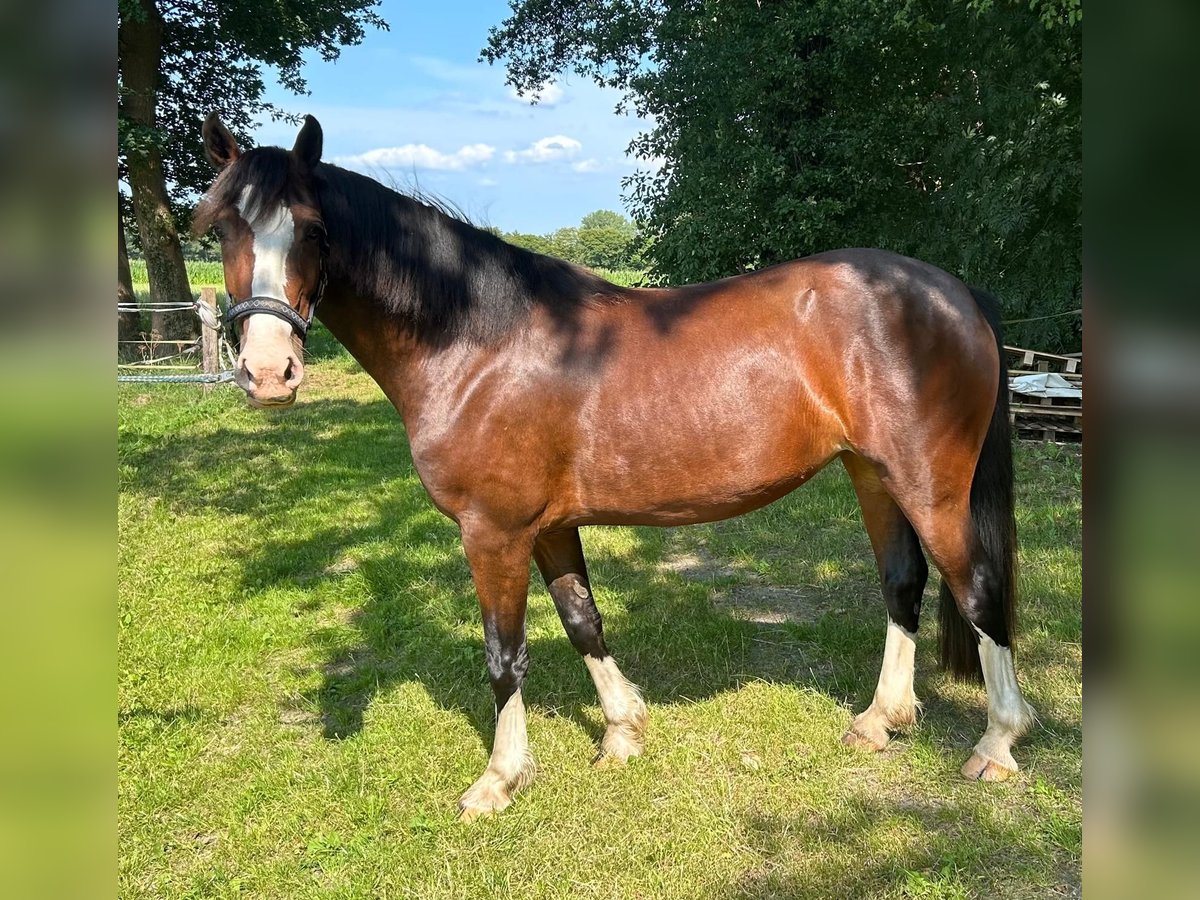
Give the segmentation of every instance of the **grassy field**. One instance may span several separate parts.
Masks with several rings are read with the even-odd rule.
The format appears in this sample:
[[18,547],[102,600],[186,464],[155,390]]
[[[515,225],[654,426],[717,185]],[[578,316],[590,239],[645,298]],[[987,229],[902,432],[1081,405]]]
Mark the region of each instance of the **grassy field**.
[[[190,284],[193,289],[208,286],[223,288],[224,282],[223,267],[220,262],[191,260],[186,260],[186,267]],[[148,278],[145,261],[141,259],[130,260],[131,276],[136,292],[148,291]]]
[[1024,605],[1017,669],[1041,723],[1015,750],[1023,772],[1002,785],[965,783],[957,773],[986,722],[983,690],[950,683],[936,671],[932,603],[918,651],[917,692],[926,705],[917,729],[877,756],[842,748],[838,738],[874,692],[886,620],[858,511],[845,474],[832,468],[787,499],[746,518],[690,529],[585,528],[584,541],[612,652],[651,703],[646,755],[622,769],[588,766],[603,725],[593,688],[538,581],[530,603],[529,732],[541,773],[503,815],[465,827],[454,820],[456,799],[485,766],[493,722],[476,603],[455,527],[432,508],[413,471],[399,419],[371,381],[347,358],[331,353],[312,363],[299,406],[277,414],[249,410],[233,388],[203,398],[196,388],[122,386],[119,395],[119,889],[122,897],[668,898],[1078,896],[1081,846],[1081,464],[1077,452],[1023,445],[1018,454]]

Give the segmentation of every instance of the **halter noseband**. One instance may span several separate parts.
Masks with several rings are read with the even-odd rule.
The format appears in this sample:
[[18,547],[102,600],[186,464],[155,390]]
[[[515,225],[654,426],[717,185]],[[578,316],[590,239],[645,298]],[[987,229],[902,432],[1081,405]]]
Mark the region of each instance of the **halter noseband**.
[[299,336],[302,346],[306,341],[308,332],[316,309],[323,296],[327,281],[327,274],[323,258],[318,283],[309,303],[307,316],[301,316],[288,302],[267,296],[252,296],[235,304],[230,294],[228,308],[221,320],[225,329],[232,334],[235,343],[240,349],[241,335],[238,325],[242,319],[255,314],[269,314],[290,324],[294,333]]

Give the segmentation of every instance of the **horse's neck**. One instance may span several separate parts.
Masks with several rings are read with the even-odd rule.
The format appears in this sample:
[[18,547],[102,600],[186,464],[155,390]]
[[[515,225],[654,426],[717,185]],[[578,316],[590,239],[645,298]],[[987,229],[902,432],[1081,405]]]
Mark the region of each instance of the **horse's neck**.
[[410,335],[386,314],[382,306],[359,297],[331,281],[317,317],[380,386],[396,406],[403,412],[405,372],[414,361],[414,343]]
[[410,433],[442,380],[438,373],[443,367],[455,368],[455,359],[460,360],[465,346],[435,348],[422,341],[379,301],[362,298],[332,283],[320,308],[320,320],[377,383],[400,413]]

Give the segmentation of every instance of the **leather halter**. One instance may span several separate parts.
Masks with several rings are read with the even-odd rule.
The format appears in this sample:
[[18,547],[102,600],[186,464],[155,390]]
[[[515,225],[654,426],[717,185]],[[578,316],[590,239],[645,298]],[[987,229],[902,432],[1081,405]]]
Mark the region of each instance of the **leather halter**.
[[229,296],[229,306],[222,318],[222,325],[232,336],[236,346],[240,351],[241,335],[238,325],[242,319],[255,314],[269,314],[290,324],[295,334],[299,336],[302,346],[306,341],[308,332],[316,309],[323,296],[327,281],[327,276],[323,253],[317,287],[310,300],[306,317],[302,316],[286,301],[267,296],[253,296],[235,303],[231,294]]

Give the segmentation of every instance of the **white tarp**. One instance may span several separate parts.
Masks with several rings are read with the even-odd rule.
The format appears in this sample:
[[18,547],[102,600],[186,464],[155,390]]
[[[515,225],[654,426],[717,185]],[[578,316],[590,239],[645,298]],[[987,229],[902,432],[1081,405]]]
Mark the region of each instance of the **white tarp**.
[[1029,374],[1018,376],[1010,379],[1010,389],[1016,393],[1035,397],[1082,398],[1082,390],[1058,374],[1052,373]]

